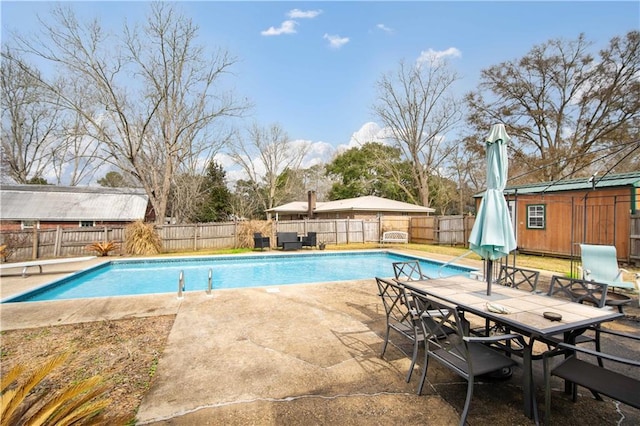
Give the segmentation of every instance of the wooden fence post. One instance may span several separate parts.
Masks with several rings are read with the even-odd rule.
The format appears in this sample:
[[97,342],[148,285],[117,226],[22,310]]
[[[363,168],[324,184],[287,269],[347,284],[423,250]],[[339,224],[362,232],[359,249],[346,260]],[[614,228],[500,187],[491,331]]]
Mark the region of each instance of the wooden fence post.
[[32,249],[32,259],[35,259],[34,260],[38,258],[38,250],[39,246],[38,231],[37,226],[35,223],[33,227]]
[[56,228],[56,233],[54,243],[54,257],[58,257],[60,255],[62,235],[60,234],[62,233],[60,224],[59,226],[58,224]]
[[194,223],[194,243],[193,250],[196,251],[197,251],[198,239],[198,224],[196,223]]

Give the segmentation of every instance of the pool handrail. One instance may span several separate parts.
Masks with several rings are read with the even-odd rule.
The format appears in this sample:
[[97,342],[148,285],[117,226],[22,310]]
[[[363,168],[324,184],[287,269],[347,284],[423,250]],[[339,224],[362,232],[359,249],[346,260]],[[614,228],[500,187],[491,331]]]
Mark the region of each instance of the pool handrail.
[[461,255],[447,262],[442,264],[438,269],[438,277],[441,278],[443,277],[442,273],[442,269],[450,265],[454,262],[469,255],[470,254],[474,253],[473,251],[469,250]]

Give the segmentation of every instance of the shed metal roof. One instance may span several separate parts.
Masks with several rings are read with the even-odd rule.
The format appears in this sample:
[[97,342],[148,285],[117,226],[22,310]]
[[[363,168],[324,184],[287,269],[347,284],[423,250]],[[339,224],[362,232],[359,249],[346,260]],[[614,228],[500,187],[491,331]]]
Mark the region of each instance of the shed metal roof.
[[516,192],[519,194],[538,193],[547,192],[545,193],[565,191],[583,190],[595,188],[618,187],[640,187],[640,172],[629,172],[631,173],[612,174],[600,176],[580,178],[530,184],[506,187],[504,192],[508,194],[512,194]]
[[[593,189],[595,184],[595,188],[624,187],[640,187],[640,172],[628,172],[630,173],[610,174],[602,176],[588,177],[535,183],[519,185],[507,186],[504,191],[505,194],[526,194],[549,193],[568,191],[586,190]],[[474,195],[474,197],[481,197],[485,192]]]
[[144,219],[148,203],[148,197],[143,189],[121,188],[66,187],[44,185],[19,185],[13,186],[3,185],[0,189],[0,218],[6,220],[93,221],[131,221]]

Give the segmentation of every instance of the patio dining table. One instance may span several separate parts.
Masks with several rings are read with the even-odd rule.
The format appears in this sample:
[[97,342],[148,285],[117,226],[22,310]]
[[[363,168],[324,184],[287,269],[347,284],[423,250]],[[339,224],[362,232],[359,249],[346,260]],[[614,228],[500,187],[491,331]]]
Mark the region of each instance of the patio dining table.
[[[573,343],[576,337],[585,331],[588,327],[619,318],[622,314],[609,308],[598,308],[573,302],[567,299],[546,296],[504,286],[496,286],[490,295],[486,295],[486,282],[460,276],[416,281],[397,281],[408,289],[425,295],[443,300],[457,306],[461,310],[505,326],[512,332],[516,332],[529,338],[526,346],[523,351],[523,387],[524,413],[530,418],[534,416],[535,391],[532,373],[532,354],[535,341],[563,334],[566,342]],[[508,313],[493,312],[488,310],[487,302],[505,309]],[[545,317],[545,313],[559,314],[561,319],[550,320]]]

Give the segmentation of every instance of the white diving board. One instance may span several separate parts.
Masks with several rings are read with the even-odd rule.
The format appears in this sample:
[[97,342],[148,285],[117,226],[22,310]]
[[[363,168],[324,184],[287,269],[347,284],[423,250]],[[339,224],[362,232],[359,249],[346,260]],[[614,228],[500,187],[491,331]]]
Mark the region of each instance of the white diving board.
[[61,264],[66,263],[79,262],[91,260],[96,258],[96,256],[88,256],[84,257],[64,258],[51,259],[35,260],[22,262],[8,263],[0,263],[0,270],[19,268],[23,268],[22,274],[23,278],[27,276],[27,268],[37,266],[39,269],[40,274],[42,274],[42,266],[46,265]]

